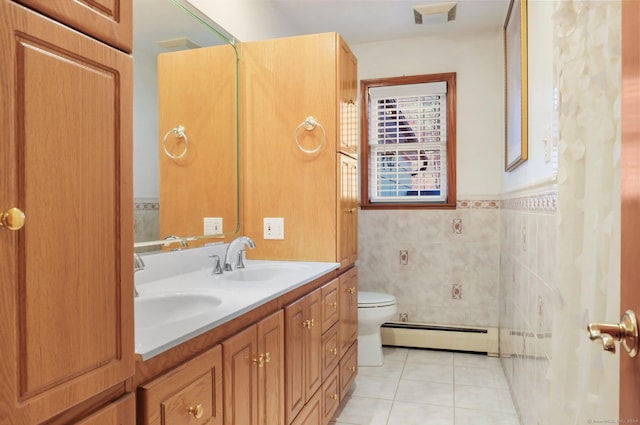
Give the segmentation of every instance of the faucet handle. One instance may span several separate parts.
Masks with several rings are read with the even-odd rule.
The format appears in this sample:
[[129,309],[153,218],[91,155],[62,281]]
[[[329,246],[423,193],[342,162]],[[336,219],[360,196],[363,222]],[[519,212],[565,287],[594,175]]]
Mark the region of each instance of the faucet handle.
[[240,269],[245,268],[245,266],[244,262],[246,254],[246,250],[245,249],[241,249],[238,253],[238,257],[236,265],[236,269]]
[[134,272],[140,271],[145,269],[145,264],[143,260],[138,253],[134,253]]
[[223,272],[220,262],[220,258],[219,255],[212,255],[208,257],[211,258],[214,260],[214,267],[211,273],[213,275],[218,274],[222,274]]

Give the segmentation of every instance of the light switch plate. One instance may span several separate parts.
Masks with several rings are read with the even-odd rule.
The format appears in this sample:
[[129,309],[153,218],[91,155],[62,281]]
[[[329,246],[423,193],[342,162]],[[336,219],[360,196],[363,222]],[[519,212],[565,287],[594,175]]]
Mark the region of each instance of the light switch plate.
[[264,239],[280,240],[284,240],[284,218],[264,218]]

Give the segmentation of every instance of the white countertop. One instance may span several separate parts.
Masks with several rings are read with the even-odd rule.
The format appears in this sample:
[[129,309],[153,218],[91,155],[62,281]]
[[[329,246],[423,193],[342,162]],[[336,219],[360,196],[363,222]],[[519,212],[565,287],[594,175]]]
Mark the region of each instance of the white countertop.
[[[142,360],[146,360],[242,315],[292,290],[316,279],[338,268],[339,263],[319,262],[273,261],[247,260],[245,269],[225,272],[221,275],[211,275],[211,267],[144,282],[136,286],[140,296],[136,298],[136,314],[135,345],[136,353]],[[181,317],[177,320],[172,317],[171,306],[162,305],[158,322],[165,322],[161,324],[150,323],[149,317],[141,317],[143,310],[140,306],[146,303],[154,303],[153,298],[171,297],[177,295],[184,298],[176,298],[176,306],[185,312],[185,305],[177,305],[185,300],[203,299],[203,303],[195,303],[193,308],[189,307],[188,317]],[[217,301],[215,307],[206,307],[208,298]],[[256,280],[257,276],[263,276],[264,280]]]

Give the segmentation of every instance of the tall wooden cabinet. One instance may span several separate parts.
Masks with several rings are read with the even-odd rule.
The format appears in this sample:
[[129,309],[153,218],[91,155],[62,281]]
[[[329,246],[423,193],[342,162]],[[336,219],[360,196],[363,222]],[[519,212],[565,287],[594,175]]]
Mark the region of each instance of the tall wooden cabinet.
[[[356,259],[357,204],[357,170],[357,61],[342,38],[336,32],[245,43],[240,46],[243,71],[242,117],[244,128],[244,219],[245,233],[259,242],[251,254],[255,259],[298,260],[340,262],[343,267],[350,267]],[[263,239],[264,217],[284,217],[284,240]],[[313,117],[319,124],[309,130],[302,124],[309,117]],[[319,149],[316,153],[304,153],[297,145],[308,151]],[[343,160],[349,161],[349,167],[343,168]]]
[[[124,418],[121,424],[132,424],[134,419],[118,413],[130,408],[130,399],[111,404],[128,391],[124,382],[134,374],[133,294],[132,119],[132,57],[13,1],[0,0],[0,98],[3,106],[0,110],[0,126],[3,130],[0,164],[3,174],[0,180],[0,298],[0,416],[2,422],[14,425],[79,422],[86,416]],[[123,0],[117,12],[130,24],[131,3]],[[24,1],[29,4],[60,4],[64,2]],[[101,415],[98,411],[102,405],[112,413]],[[22,228],[19,210],[27,217]],[[74,16],[74,9],[67,9],[68,16]]]

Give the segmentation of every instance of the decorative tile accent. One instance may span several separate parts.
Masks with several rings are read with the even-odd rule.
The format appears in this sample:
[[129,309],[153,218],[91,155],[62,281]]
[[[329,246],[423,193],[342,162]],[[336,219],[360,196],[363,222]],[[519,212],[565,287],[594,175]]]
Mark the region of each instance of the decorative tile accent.
[[458,300],[458,299],[462,299],[462,286],[459,284],[452,284],[452,298]]
[[134,202],[134,209],[138,211],[145,210],[155,210],[155,211],[159,210],[159,203],[157,202]]
[[456,234],[462,234],[462,219],[456,218],[454,219],[453,220],[453,233]]
[[500,200],[500,208],[505,209],[536,211],[556,211],[557,207],[557,191],[553,191],[522,197]]
[[500,209],[500,200],[458,200],[456,205],[457,209]]
[[408,251],[406,250],[400,250],[400,264],[403,265],[408,265],[408,260],[409,262],[408,255]]

